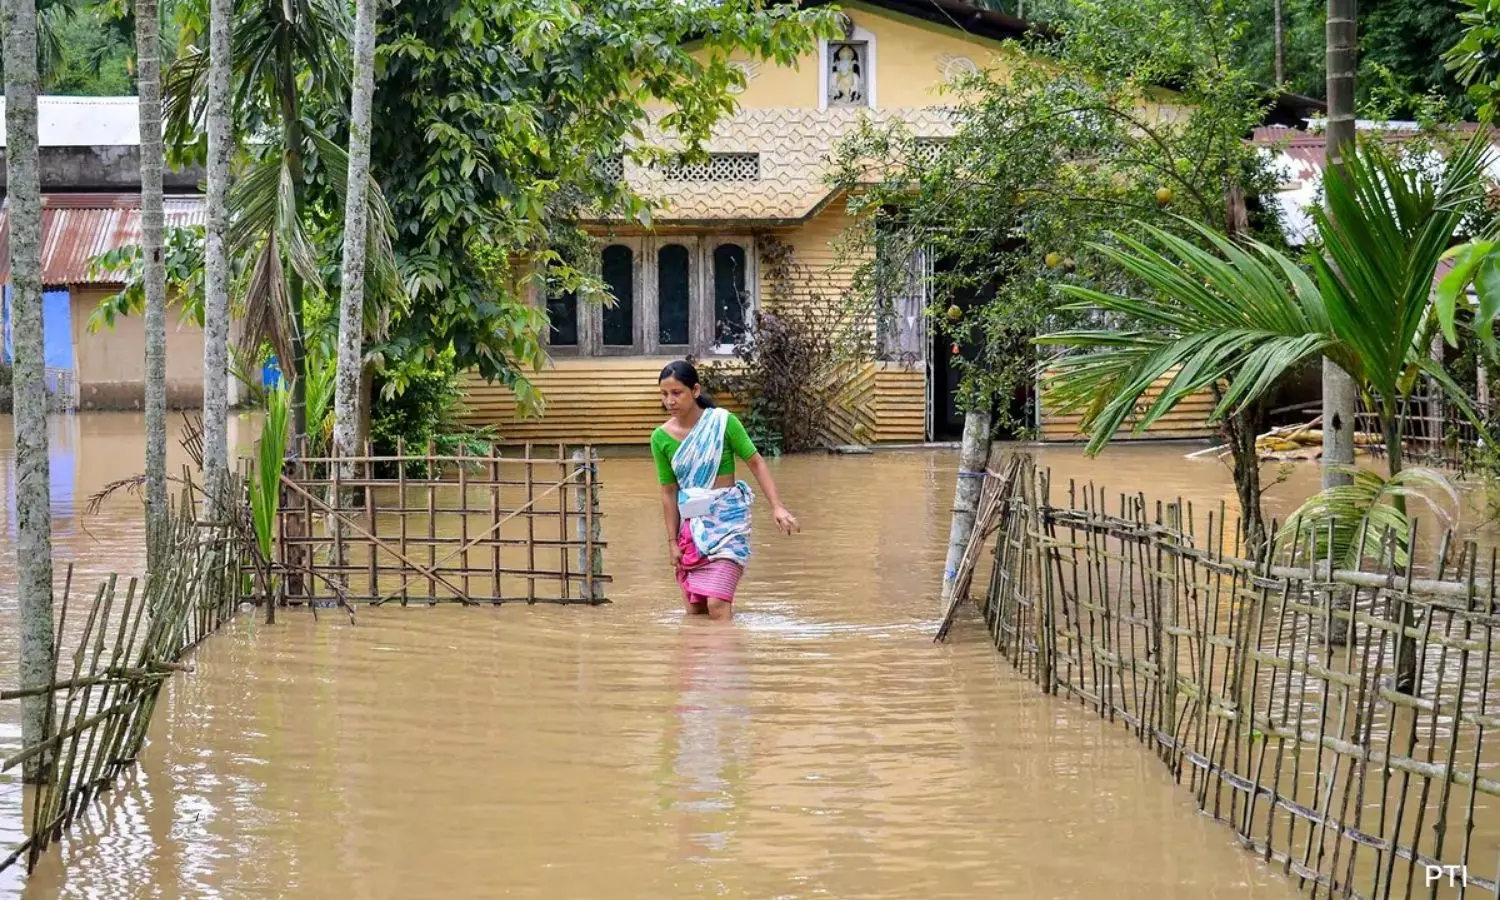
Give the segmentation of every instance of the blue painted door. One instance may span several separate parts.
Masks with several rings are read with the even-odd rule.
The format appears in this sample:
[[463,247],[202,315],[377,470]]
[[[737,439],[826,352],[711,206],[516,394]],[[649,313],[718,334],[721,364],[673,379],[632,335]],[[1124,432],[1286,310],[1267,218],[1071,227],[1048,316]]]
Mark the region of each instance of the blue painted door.
[[[44,290],[43,304],[44,365],[48,368],[57,369],[71,372],[73,368],[73,357],[70,292],[66,289]],[[3,291],[3,298],[0,302],[0,319],[3,323],[4,333],[4,360],[9,363],[13,358],[11,285],[5,284]]]

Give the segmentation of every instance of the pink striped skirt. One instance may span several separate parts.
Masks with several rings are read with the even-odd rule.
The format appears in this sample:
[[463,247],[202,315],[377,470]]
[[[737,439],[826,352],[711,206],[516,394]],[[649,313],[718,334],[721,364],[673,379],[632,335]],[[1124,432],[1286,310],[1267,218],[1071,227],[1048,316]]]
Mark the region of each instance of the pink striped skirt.
[[741,566],[731,561],[719,559],[705,560],[700,556],[692,538],[689,523],[684,520],[678,538],[678,544],[683,550],[683,564],[676,569],[676,577],[686,601],[693,604],[704,603],[711,599],[732,603],[743,571]]

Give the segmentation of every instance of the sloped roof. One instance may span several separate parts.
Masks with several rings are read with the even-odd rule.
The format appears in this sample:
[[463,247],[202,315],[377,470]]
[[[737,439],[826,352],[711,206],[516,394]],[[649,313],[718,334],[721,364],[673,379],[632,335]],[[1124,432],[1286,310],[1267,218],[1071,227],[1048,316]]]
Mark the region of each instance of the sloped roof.
[[[45,194],[43,198],[42,233],[43,280],[45,285],[118,284],[118,275],[105,274],[95,277],[89,273],[89,261],[95,256],[141,241],[140,194]],[[179,196],[164,198],[165,225],[169,228],[207,224],[203,196]],[[9,199],[0,204],[0,284],[10,281],[9,222]]]

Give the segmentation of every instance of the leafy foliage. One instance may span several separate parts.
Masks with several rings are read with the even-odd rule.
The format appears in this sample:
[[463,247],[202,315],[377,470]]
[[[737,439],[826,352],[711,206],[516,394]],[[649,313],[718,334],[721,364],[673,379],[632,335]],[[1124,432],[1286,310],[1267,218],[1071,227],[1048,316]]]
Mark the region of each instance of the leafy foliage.
[[[1225,384],[1216,417],[1258,401],[1291,367],[1323,355],[1349,373],[1380,420],[1391,477],[1401,473],[1403,412],[1423,377],[1430,379],[1484,432],[1464,392],[1430,356],[1431,339],[1439,327],[1452,332],[1453,312],[1430,302],[1434,274],[1450,240],[1484,195],[1480,166],[1489,146],[1482,131],[1448,156],[1436,174],[1420,159],[1400,158],[1370,141],[1325,178],[1328,209],[1314,213],[1320,241],[1309,275],[1289,257],[1257,241],[1234,242],[1201,226],[1194,226],[1211,251],[1157,228],[1142,225],[1146,240],[1116,237],[1124,249],[1098,248],[1142,280],[1147,289],[1126,295],[1066,285],[1075,309],[1098,309],[1118,317],[1118,327],[1067,331],[1042,338],[1042,343],[1084,351],[1056,360],[1053,387],[1064,409],[1081,409],[1098,445],[1133,413],[1149,385],[1160,377],[1169,379],[1158,400],[1140,414],[1136,427],[1144,428],[1194,392]],[[1299,513],[1302,523],[1332,512],[1343,513],[1347,530],[1359,518],[1385,526],[1402,510],[1399,483],[1375,492],[1366,478],[1352,490],[1315,496]],[[1367,505],[1390,496],[1396,501],[1394,513],[1371,511]]]
[[730,395],[748,404],[745,424],[758,448],[768,455],[816,449],[824,445],[829,415],[826,399],[833,358],[832,343],[817,311],[810,305],[796,305],[773,312],[756,309],[750,338],[737,346],[735,362],[718,361],[700,366],[700,374],[711,393]]
[[[467,454],[481,456],[489,453],[499,437],[492,428],[470,428],[459,420],[463,396],[458,385],[458,375],[453,366],[451,353],[446,353],[422,367],[413,367],[405,374],[400,391],[395,390],[384,375],[376,381],[376,395],[383,399],[377,406],[371,425],[371,440],[377,454],[394,455],[403,441],[410,452],[421,452],[430,442],[440,454],[451,455],[461,450]],[[406,472],[409,477],[426,477],[425,464],[411,461]]]
[[[204,313],[204,302],[202,277],[204,230],[201,226],[166,228],[164,234],[166,283],[169,301],[181,304],[181,316],[202,328]],[[112,249],[89,260],[90,276],[97,278],[107,274],[123,284],[122,290],[103,298],[89,317],[88,327],[91,332],[114,327],[117,318],[143,312],[145,307],[144,264],[140,244],[131,244]]]
[[1414,498],[1422,500],[1441,521],[1451,524],[1453,516],[1438,500],[1439,495],[1447,499],[1451,510],[1460,507],[1460,496],[1440,471],[1423,468],[1409,468],[1389,477],[1358,467],[1347,467],[1352,484],[1327,489],[1308,500],[1291,515],[1276,535],[1276,541],[1283,549],[1299,548],[1298,552],[1320,561],[1332,560],[1336,568],[1358,568],[1364,558],[1380,559],[1388,537],[1394,544],[1391,550],[1395,567],[1404,567],[1409,559],[1412,522],[1401,499]]
[[274,530],[281,497],[281,481],[287,444],[290,401],[287,390],[283,385],[269,391],[266,416],[259,440],[256,462],[250,476],[250,497],[255,536],[262,559],[271,559],[275,535]]
[[[929,320],[941,336],[979,348],[974,359],[955,359],[963,375],[960,403],[970,409],[1030,388],[1038,362],[1030,337],[1080,320],[1077,313],[1059,311],[1053,296],[1061,283],[1101,290],[1124,289],[1130,276],[1104,253],[1097,240],[1135,219],[1175,226],[1182,218],[1227,229],[1244,226],[1272,241],[1279,240],[1279,224],[1252,199],[1274,189],[1274,178],[1242,137],[1261,120],[1268,101],[1263,91],[1232,66],[1225,34],[1232,19],[1225,2],[1101,0],[1078,6],[1059,37],[1036,42],[1033,56],[1015,55],[1003,68],[957,83],[956,135],[932,159],[931,146],[900,125],[866,128],[839,151],[837,184],[862,189],[850,210],[867,216],[856,245],[865,258],[856,269],[853,304],[864,304],[866,321],[889,315],[890,263],[922,251],[934,262]],[[1235,186],[1251,199],[1246,222],[1238,222],[1225,195]],[[1027,426],[1026,418],[1001,409],[998,424],[1016,431]],[[1152,87],[1166,80],[1177,86],[1175,93]]]
[[579,219],[589,214],[649,222],[651,206],[608,175],[604,163],[619,153],[641,162],[659,158],[666,152],[650,131],[657,126],[694,149],[733,104],[728,89],[744,79],[728,62],[731,51],[790,65],[831,22],[831,13],[739,0],[709,4],[656,0],[515,3],[511,0],[413,0],[383,9],[377,64],[372,165],[385,187],[400,228],[395,242],[412,308],[394,321],[387,356],[430,359],[451,350],[455,366],[513,386],[525,407],[535,396],[524,376],[543,362],[539,338],[546,321],[542,307],[528,303],[525,293],[549,277],[577,290],[583,300],[603,297],[604,287],[557,250],[580,240]]

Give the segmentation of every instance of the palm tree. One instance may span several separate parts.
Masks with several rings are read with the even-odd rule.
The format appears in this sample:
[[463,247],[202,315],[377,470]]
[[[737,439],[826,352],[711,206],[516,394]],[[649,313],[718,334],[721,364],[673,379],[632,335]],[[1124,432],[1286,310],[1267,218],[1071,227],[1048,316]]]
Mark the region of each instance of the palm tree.
[[[316,256],[303,224],[306,196],[304,156],[307,142],[302,115],[302,96],[311,91],[339,97],[347,91],[347,71],[337,50],[347,32],[347,16],[341,4],[328,0],[248,0],[241,4],[231,41],[233,117],[245,134],[279,133],[279,142],[236,185],[228,201],[233,212],[228,241],[230,254],[255,253],[245,319],[261,327],[249,339],[267,338],[272,342],[293,385],[292,434],[296,438],[306,433],[303,343],[303,281],[319,279]],[[174,64],[167,83],[169,129],[176,144],[195,143],[207,104],[208,54],[191,47]]]
[[[228,198],[230,217],[226,250],[231,257],[245,259],[249,275],[243,300],[244,340],[253,348],[269,342],[292,383],[292,439],[307,435],[307,387],[303,300],[306,282],[320,283],[317,254],[304,224],[309,192],[305,162],[312,153],[340,202],[347,200],[348,155],[344,149],[306,124],[302,98],[317,93],[336,102],[348,92],[348,69],[339,48],[346,45],[350,22],[343,4],[331,0],[241,0],[230,41],[232,121],[241,133],[261,137],[261,154],[238,179]],[[388,305],[404,296],[391,247],[394,229],[390,211],[376,183],[368,178],[364,186],[368,197],[366,278],[370,281],[365,308],[366,331],[378,334]],[[168,77],[168,131],[177,146],[194,145],[207,107],[207,54],[192,46],[179,56]]]
[[[1282,253],[1252,240],[1237,243],[1191,222],[1185,226],[1202,243],[1145,225],[1146,240],[1115,235],[1121,246],[1095,245],[1150,289],[1139,296],[1117,296],[1068,285],[1073,309],[1095,309],[1120,319],[1120,329],[1071,331],[1038,338],[1039,343],[1084,351],[1056,360],[1050,390],[1067,409],[1083,409],[1090,453],[1098,453],[1131,417],[1151,383],[1166,376],[1170,383],[1134,424],[1142,430],[1195,392],[1223,385],[1221,398],[1215,418],[1255,403],[1291,369],[1322,356],[1349,374],[1380,422],[1390,477],[1401,474],[1405,408],[1424,375],[1473,419],[1466,395],[1428,354],[1438,328],[1452,334],[1453,307],[1432,302],[1434,274],[1462,220],[1484,194],[1480,167],[1489,146],[1481,133],[1449,156],[1436,176],[1400,162],[1377,145],[1359,149],[1326,178],[1327,208],[1314,213],[1321,244],[1309,274]],[[1393,523],[1388,514],[1375,517],[1320,496],[1304,507],[1302,521],[1319,509],[1354,523],[1340,530],[1337,552],[1347,551],[1360,527],[1369,530]],[[1385,490],[1355,492],[1372,499],[1395,492],[1392,507],[1399,520],[1404,510],[1396,483]]]
[[161,578],[157,565],[168,518],[166,479],[165,363],[166,313],[164,247],[163,177],[165,161],[162,136],[162,114],[158,7],[157,0],[137,0],[135,22],[139,63],[138,98],[139,107],[142,239],[145,291],[145,411],[147,436],[146,451],[146,511],[148,538],[147,573]]
[[[1355,148],[1355,82],[1357,63],[1357,0],[1328,0],[1325,28],[1326,78],[1328,101],[1328,119],[1325,145],[1329,171],[1341,171],[1345,154]],[[1358,390],[1349,374],[1325,356],[1322,375],[1324,440],[1322,484],[1325,489],[1349,484],[1346,468],[1353,463],[1356,398]]]
[[204,360],[204,418],[203,469],[207,515],[210,522],[218,519],[228,474],[227,420],[229,300],[228,295],[229,270],[226,249],[228,222],[227,195],[232,138],[229,104],[230,94],[231,0],[210,0],[208,109],[207,226],[205,235]]
[[[365,191],[351,191],[346,198],[337,360],[337,372],[333,442],[338,455],[350,460],[356,454],[362,362],[363,317],[366,259],[367,207]],[[357,0],[354,48],[354,89],[350,116],[348,181],[358,184],[368,180],[371,148],[371,108],[374,79],[375,28],[377,0]],[[354,479],[352,464],[346,464],[345,478]]]
[[[13,392],[18,538],[16,546],[20,625],[20,687],[44,688],[54,677],[53,580],[46,401],[43,373],[41,203],[38,133],[37,15],[33,0],[6,0],[4,40],[7,147],[6,159],[10,209],[9,246],[13,295]],[[30,747],[49,737],[51,693],[42,693],[22,699],[22,741]],[[34,783],[45,779],[52,755],[45,753],[24,764],[23,779]]]

